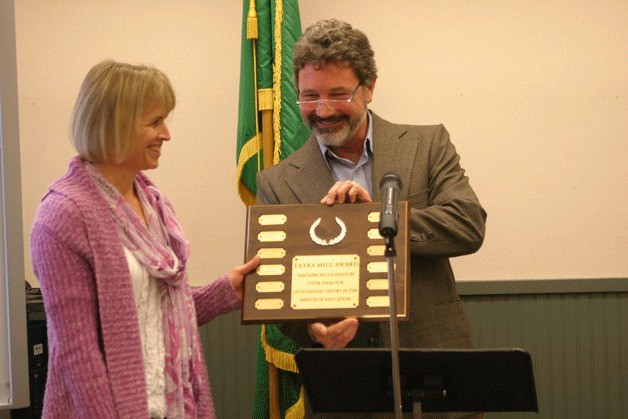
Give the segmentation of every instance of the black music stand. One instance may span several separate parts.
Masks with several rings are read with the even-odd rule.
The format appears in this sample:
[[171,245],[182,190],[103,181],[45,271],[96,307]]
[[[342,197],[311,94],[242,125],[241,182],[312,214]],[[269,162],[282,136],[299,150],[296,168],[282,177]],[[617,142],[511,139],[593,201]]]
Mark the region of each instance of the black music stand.
[[[537,412],[538,408],[530,354],[520,349],[449,349],[445,350],[417,349],[399,349],[399,358],[403,412],[413,412],[419,403],[419,411],[428,412]],[[336,412],[394,412],[390,349],[372,349],[362,348],[333,350],[316,348],[306,348],[297,353],[295,357],[313,413]]]

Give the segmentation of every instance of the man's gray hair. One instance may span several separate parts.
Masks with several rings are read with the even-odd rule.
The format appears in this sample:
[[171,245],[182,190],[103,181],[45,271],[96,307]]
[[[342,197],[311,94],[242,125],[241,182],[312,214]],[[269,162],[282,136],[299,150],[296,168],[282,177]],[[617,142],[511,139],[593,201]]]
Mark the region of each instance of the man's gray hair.
[[332,63],[346,66],[353,69],[361,84],[367,85],[377,77],[377,70],[374,58],[374,52],[367,37],[362,31],[352,28],[351,24],[333,19],[319,21],[308,27],[294,45],[293,63],[295,84],[298,90],[299,71],[308,65],[312,65],[316,70],[328,63]]

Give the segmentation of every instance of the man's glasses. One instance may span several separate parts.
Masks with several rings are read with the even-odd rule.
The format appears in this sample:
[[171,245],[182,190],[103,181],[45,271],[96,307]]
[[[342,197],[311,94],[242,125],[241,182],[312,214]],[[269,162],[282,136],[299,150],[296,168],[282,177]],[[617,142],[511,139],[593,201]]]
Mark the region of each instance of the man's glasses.
[[324,103],[328,108],[336,110],[341,107],[352,102],[358,90],[362,83],[358,83],[358,84],[355,88],[351,94],[344,94],[336,95],[331,99],[303,100],[297,100],[296,103],[302,110],[313,110],[318,109],[319,105]]

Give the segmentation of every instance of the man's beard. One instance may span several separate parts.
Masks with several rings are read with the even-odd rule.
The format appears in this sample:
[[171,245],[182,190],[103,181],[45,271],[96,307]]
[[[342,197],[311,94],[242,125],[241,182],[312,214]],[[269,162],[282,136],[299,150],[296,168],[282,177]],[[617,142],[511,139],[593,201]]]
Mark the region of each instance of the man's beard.
[[[310,115],[309,120],[309,127],[312,131],[315,137],[325,145],[329,147],[339,147],[343,146],[353,139],[353,136],[357,130],[366,118],[366,110],[359,120],[352,121],[349,116],[344,114],[332,116],[327,118],[321,118],[314,114]],[[340,127],[335,126],[331,128],[321,128],[315,123],[323,121],[328,121],[332,122],[345,121]]]

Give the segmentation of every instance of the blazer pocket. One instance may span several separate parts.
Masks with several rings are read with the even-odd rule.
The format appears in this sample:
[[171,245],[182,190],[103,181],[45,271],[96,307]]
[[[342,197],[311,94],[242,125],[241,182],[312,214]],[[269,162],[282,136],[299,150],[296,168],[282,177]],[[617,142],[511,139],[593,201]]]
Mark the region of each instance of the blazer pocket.
[[429,189],[425,189],[408,195],[408,201],[411,207],[415,208],[420,209],[426,208],[429,204]]

